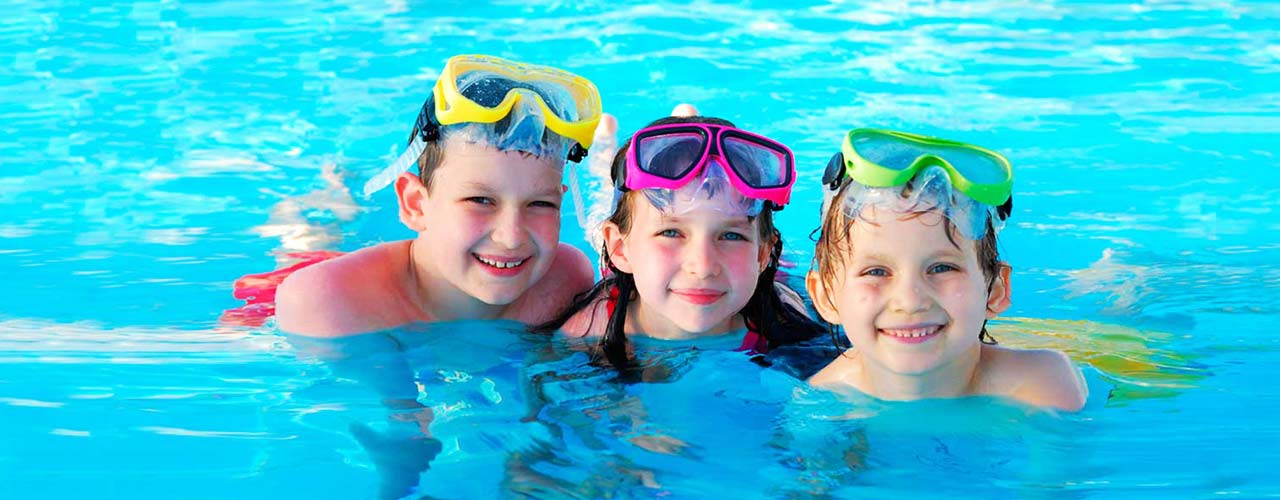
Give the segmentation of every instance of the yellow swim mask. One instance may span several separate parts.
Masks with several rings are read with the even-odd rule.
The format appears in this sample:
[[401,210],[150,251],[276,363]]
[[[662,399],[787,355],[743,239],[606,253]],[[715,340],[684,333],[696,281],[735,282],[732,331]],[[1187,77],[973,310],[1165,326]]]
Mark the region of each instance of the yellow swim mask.
[[433,90],[434,107],[430,110],[425,107],[419,121],[420,129],[433,124],[448,125],[463,123],[494,123],[508,116],[521,100],[540,109],[546,128],[577,143],[582,149],[580,156],[570,152],[571,160],[579,161],[591,145],[596,127],[601,117],[601,104],[598,90],[591,81],[558,68],[520,63],[490,56],[474,55],[459,55],[449,59]]
[[[592,144],[595,130],[601,116],[600,94],[594,84],[585,78],[552,67],[520,63],[495,57],[479,55],[460,55],[450,58],[419,114],[414,132],[406,148],[394,162],[366,182],[363,193],[367,196],[392,183],[397,175],[412,168],[428,143],[440,140],[443,126],[465,133],[486,135],[482,138],[501,149],[513,149],[541,155],[552,149],[574,163],[582,161]],[[468,128],[466,124],[494,124],[509,117],[508,126],[486,130]],[[554,133],[558,137],[547,137],[543,128]]]

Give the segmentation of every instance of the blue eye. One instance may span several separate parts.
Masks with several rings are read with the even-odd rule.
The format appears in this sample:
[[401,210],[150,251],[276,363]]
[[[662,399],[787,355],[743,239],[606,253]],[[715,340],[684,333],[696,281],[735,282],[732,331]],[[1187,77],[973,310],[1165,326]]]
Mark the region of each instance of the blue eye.
[[679,231],[672,229],[666,229],[657,233],[658,236],[673,238],[679,237],[680,235]]
[[541,208],[547,208],[558,209],[560,208],[558,204],[553,202],[547,201],[535,201],[531,203],[530,202],[530,206]]
[[465,202],[480,204],[485,205],[492,205],[496,204],[492,198],[480,196],[476,196],[470,197],[464,199]]
[[954,271],[958,271],[958,268],[950,264],[943,263],[939,263],[929,268],[929,273],[934,274],[949,272]]
[[885,277],[889,276],[888,270],[881,268],[872,268],[863,272],[863,276],[881,277]]
[[740,233],[732,232],[726,232],[721,238],[732,241],[751,241],[749,237]]

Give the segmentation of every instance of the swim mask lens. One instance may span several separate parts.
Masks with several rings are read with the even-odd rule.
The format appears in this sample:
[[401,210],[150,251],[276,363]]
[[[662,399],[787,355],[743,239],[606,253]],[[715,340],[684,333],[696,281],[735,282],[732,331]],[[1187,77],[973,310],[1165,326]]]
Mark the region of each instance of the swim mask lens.
[[854,129],[847,133],[840,152],[829,162],[823,181],[830,190],[837,189],[845,177],[869,187],[888,187],[904,185],[925,168],[936,165],[946,171],[953,187],[976,201],[995,207],[1003,206],[1011,198],[1012,172],[1008,159],[998,153],[978,146],[903,132],[875,129]]
[[461,55],[450,58],[418,115],[413,136],[405,149],[393,163],[366,182],[363,193],[367,196],[392,183],[397,175],[412,168],[427,144],[441,140],[446,131],[465,140],[486,143],[503,150],[525,151],[539,156],[560,155],[575,163],[584,159],[593,141],[595,128],[601,116],[600,93],[589,80],[556,68],[526,64],[482,55]]
[[433,91],[434,103],[433,114],[427,118],[441,125],[461,123],[494,123],[509,115],[518,102],[540,109],[547,128],[560,135],[577,142],[577,147],[571,155],[571,161],[580,161],[592,144],[595,128],[601,116],[600,93],[589,80],[565,71],[550,67],[519,63],[494,57],[474,55],[463,55],[450,58]]
[[[862,217],[864,208],[874,207],[905,213],[937,209],[952,221],[960,232],[971,239],[981,239],[989,227],[998,232],[1012,211],[1012,171],[1008,160],[998,153],[973,145],[902,132],[873,129],[854,129],[847,134],[841,150],[830,159],[823,177],[826,193],[823,204],[824,217],[832,204],[839,203],[846,215],[852,218]],[[831,199],[843,186],[845,190],[842,201]]]
[[613,175],[615,187],[621,191],[645,189],[678,189],[711,167],[712,160],[725,167],[728,182],[743,195],[752,198],[770,201],[775,211],[788,204],[791,188],[795,180],[794,157],[789,148],[776,141],[732,127],[706,124],[689,123],[660,125],[642,129],[633,136],[626,160]]

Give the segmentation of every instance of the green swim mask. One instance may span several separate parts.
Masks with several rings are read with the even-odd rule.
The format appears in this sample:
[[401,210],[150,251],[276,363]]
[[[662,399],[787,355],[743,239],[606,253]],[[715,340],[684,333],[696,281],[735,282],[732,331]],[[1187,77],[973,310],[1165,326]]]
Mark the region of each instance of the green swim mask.
[[945,171],[954,189],[983,204],[993,207],[1001,207],[1007,216],[1007,208],[1003,207],[1010,199],[1013,178],[1011,166],[1007,159],[998,153],[978,146],[910,133],[878,129],[858,128],[847,132],[841,150],[829,162],[823,181],[831,191],[837,190],[846,178],[869,187],[894,187],[906,184],[922,170],[936,166]]

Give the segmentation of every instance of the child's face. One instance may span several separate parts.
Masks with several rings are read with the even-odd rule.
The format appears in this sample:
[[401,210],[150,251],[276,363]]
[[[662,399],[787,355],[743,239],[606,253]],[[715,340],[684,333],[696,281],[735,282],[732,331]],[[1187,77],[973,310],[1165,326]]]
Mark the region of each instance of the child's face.
[[718,205],[715,200],[707,200],[689,209],[678,210],[679,216],[657,209],[642,196],[631,197],[632,222],[629,234],[623,235],[613,223],[605,224],[605,237],[611,260],[618,269],[634,276],[639,299],[634,305],[640,329],[648,335],[669,338],[680,338],[725,332],[736,326],[736,315],[750,299],[768,254],[758,235],[757,222]]
[[948,239],[942,216],[935,211],[916,216],[902,216],[893,212],[872,218],[874,224],[860,219],[855,222],[844,250],[845,264],[826,288],[814,272],[809,274],[808,283],[816,307],[826,321],[842,325],[849,339],[866,362],[890,372],[906,375],[922,375],[942,367],[979,347],[979,333],[985,321],[1007,308],[1007,273],[1001,272],[989,296],[986,279],[979,264],[974,241],[953,234],[956,245]]
[[557,251],[560,226],[560,206],[563,192],[561,165],[557,162],[517,152],[504,152],[490,147],[452,139],[446,146],[442,162],[434,172],[431,190],[422,197],[422,216],[417,229],[421,234],[415,244],[424,245],[434,273],[429,279],[442,279],[461,292],[493,306],[512,303],[541,278],[550,266]]

